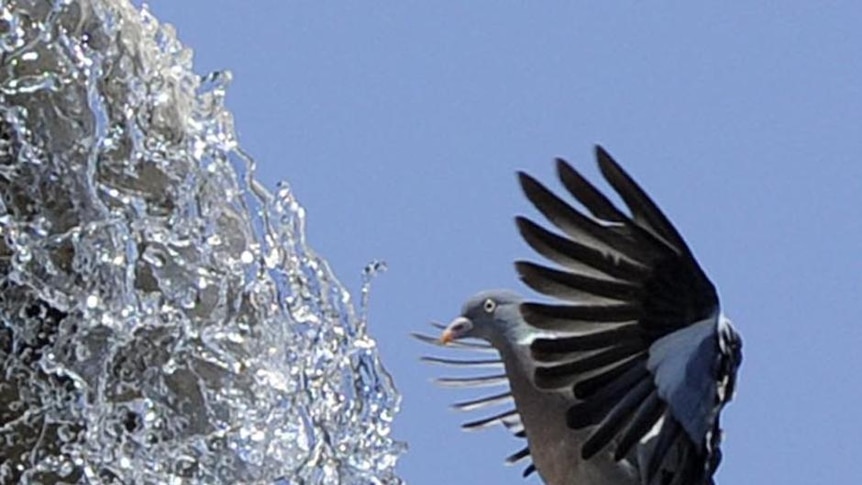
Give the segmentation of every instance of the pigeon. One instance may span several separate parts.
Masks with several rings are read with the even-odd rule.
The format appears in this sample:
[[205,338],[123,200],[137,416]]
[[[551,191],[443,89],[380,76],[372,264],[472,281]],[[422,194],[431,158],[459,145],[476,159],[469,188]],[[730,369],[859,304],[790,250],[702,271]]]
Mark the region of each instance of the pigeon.
[[490,358],[464,359],[424,357],[430,363],[467,368],[502,367],[502,373],[437,379],[440,385],[459,387],[508,386],[506,391],[456,404],[457,409],[468,411],[509,404],[514,406],[464,425],[467,430],[502,424],[527,445],[506,459],[509,464],[529,460],[523,476],[536,472],[548,485],[709,485],[721,460],[720,412],[735,394],[737,372],[742,360],[741,337],[721,311],[717,291],[676,229],[653,201],[601,146],[596,146],[596,157],[603,176],[629,210],[627,215],[566,161],[557,159],[557,173],[564,188],[581,206],[577,208],[522,171],[517,176],[528,201],[556,228],[555,232],[525,217],[516,217],[516,225],[525,242],[554,266],[525,261],[514,263],[523,284],[553,300],[549,302],[526,301],[512,290],[482,291],[465,302],[460,315],[447,325],[433,324],[443,332],[439,338],[414,333],[420,340],[441,346],[492,353]]

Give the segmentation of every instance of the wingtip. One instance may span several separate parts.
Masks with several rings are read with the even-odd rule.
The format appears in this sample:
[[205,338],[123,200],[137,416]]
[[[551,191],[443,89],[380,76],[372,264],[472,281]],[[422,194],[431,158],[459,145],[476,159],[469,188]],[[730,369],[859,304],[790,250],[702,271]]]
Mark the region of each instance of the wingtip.
[[595,147],[595,153],[598,165],[601,171],[606,174],[608,169],[619,170],[619,165],[610,154],[602,145],[596,144]]
[[633,190],[638,192],[651,203],[655,205],[646,193],[634,179],[613,157],[609,152],[599,145],[596,145],[596,156],[600,171],[604,177],[614,188],[616,192],[621,193],[621,184],[631,186]]
[[534,266],[531,262],[524,260],[515,260],[514,265],[516,271],[519,275],[523,275],[524,271],[528,271]]
[[540,277],[537,277],[537,273],[541,271],[536,263],[524,260],[517,260],[514,264],[519,280],[528,287],[540,293],[543,293],[545,289],[539,281]]
[[541,185],[536,179],[527,173],[523,171],[518,171],[517,173],[519,184],[523,192],[528,196],[531,192],[535,191],[535,187]]
[[577,172],[571,164],[565,159],[561,157],[557,157],[555,160],[557,175],[560,180],[564,180],[567,176],[569,174],[573,172]]
[[532,234],[536,231],[536,227],[539,227],[538,224],[526,216],[519,215],[515,217],[515,222],[518,232],[527,243],[530,244],[530,242],[533,238]]
[[522,228],[530,223],[529,219],[525,216],[521,215],[519,215],[514,218],[515,223],[519,230],[523,229]]

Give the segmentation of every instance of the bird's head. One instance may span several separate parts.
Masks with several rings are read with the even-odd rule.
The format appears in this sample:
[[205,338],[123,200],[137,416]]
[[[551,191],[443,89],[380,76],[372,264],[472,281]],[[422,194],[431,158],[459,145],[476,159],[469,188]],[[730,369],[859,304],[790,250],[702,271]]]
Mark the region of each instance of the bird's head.
[[524,323],[518,309],[523,299],[514,292],[506,290],[492,290],[478,293],[468,300],[462,308],[461,315],[454,319],[445,329],[440,338],[440,342],[446,344],[456,340],[467,338],[476,338],[485,340],[496,346],[505,339],[513,337]]

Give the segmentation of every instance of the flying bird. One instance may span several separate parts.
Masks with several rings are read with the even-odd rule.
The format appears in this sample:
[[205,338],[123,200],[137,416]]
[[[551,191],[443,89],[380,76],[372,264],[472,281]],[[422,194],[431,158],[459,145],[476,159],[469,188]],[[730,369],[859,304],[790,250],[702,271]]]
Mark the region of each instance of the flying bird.
[[506,459],[510,463],[531,460],[523,475],[537,472],[548,485],[710,485],[721,458],[720,411],[733,398],[741,353],[741,338],[720,309],[717,291],[676,229],[650,198],[601,146],[595,147],[600,172],[629,210],[623,212],[565,160],[557,159],[558,179],[580,207],[571,204],[525,173],[518,173],[524,195],[557,230],[553,231],[523,216],[515,218],[520,234],[535,251],[552,262],[553,267],[521,260],[514,264],[521,280],[532,289],[554,299],[550,302],[525,301],[518,294],[505,290],[484,291],[467,300],[459,316],[447,325],[434,324],[443,331],[439,338],[415,333],[421,340],[443,346],[491,352],[495,356],[484,359],[423,358],[437,364],[469,368],[502,366],[502,373],[438,379],[439,384],[461,387],[508,385],[508,390],[454,405],[464,411],[514,403],[513,407],[464,425],[467,430],[502,424],[527,442],[525,447]]

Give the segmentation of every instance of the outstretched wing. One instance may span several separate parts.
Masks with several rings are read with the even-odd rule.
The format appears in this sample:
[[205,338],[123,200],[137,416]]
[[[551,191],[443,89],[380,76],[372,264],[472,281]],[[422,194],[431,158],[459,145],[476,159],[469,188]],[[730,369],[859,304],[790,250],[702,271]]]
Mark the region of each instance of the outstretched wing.
[[740,358],[740,338],[720,313],[717,292],[676,229],[641,188],[600,146],[596,148],[598,163],[604,177],[628,207],[630,215],[624,213],[564,160],[557,160],[558,176],[567,190],[586,210],[587,214],[564,201],[530,176],[519,173],[522,190],[535,206],[562,234],[553,232],[522,216],[516,219],[521,235],[533,249],[558,265],[554,268],[523,261],[515,263],[523,282],[537,291],[564,301],[555,304],[525,303],[521,308],[524,319],[534,327],[555,332],[554,338],[536,338],[531,345],[532,355],[539,365],[534,376],[536,386],[547,389],[572,387],[576,399],[567,415],[569,427],[593,429],[582,449],[583,458],[589,458],[610,444],[617,460],[636,452],[642,473],[649,484],[708,484],[720,458],[718,413],[732,395],[735,374]]
[[[469,388],[498,387],[492,394],[453,404],[453,408],[462,411],[477,411],[498,408],[493,414],[463,424],[462,428],[468,431],[487,428],[499,424],[505,427],[518,438],[526,439],[526,434],[520,417],[514,405],[514,400],[508,385],[508,379],[505,373],[503,363],[496,351],[490,345],[483,342],[470,342],[456,341],[444,346],[451,349],[493,353],[491,357],[469,359],[429,356],[423,356],[422,360],[428,363],[468,370],[489,369],[498,369],[497,373],[481,375],[474,374],[451,377],[442,377],[435,380],[437,384],[444,387]],[[522,473],[525,478],[536,471],[531,461],[529,446],[525,444],[523,448],[507,457],[504,461],[510,465],[527,463]],[[440,347],[444,347],[437,338],[414,332],[413,337],[426,343]],[[435,328],[442,330],[442,325],[434,324]]]

